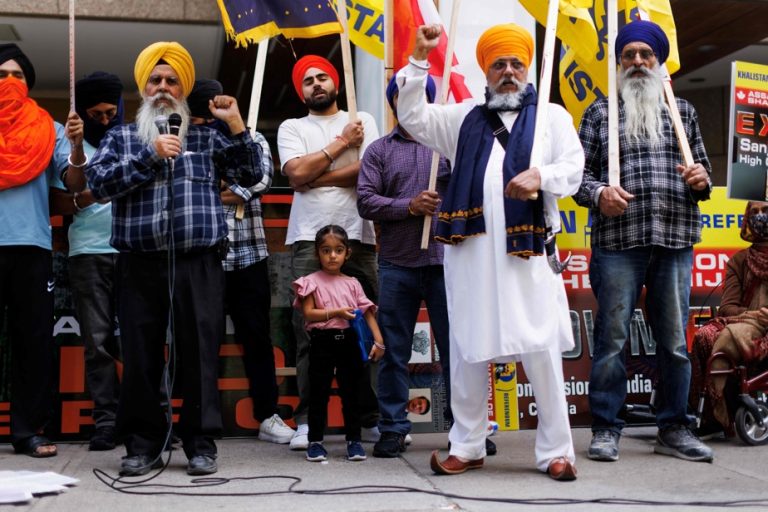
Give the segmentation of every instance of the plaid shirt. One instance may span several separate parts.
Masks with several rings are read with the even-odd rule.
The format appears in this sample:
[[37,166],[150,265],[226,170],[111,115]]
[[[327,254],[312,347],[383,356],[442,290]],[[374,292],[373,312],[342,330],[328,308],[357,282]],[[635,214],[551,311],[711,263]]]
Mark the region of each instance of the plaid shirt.
[[[654,245],[675,249],[689,247],[700,241],[700,214],[697,201],[709,199],[712,185],[701,191],[694,191],[683,181],[675,167],[683,162],[671,119],[667,111],[663,111],[663,126],[660,145],[655,147],[642,143],[630,142],[624,135],[624,114],[623,101],[619,106],[619,115],[621,187],[634,196],[624,214],[614,217],[603,216],[597,206],[598,190],[608,184],[608,99],[599,99],[585,110],[579,132],[586,158],[582,184],[574,199],[580,205],[591,209],[591,245],[605,249],[620,250]],[[678,98],[677,103],[695,162],[701,163],[711,175],[711,166],[705,151],[694,108],[686,101]]]
[[169,211],[173,208],[174,243],[177,250],[182,252],[213,247],[227,235],[219,189],[220,178],[249,186],[261,179],[260,162],[262,154],[261,146],[253,141],[247,132],[229,138],[207,127],[189,126],[182,155],[176,158],[173,176],[173,205],[169,200],[169,170],[152,145],[146,145],[138,139],[135,123],[112,128],[106,135],[86,171],[89,186],[97,200],[113,201],[113,224],[111,245],[121,251],[146,252],[168,250]]
[[234,217],[238,205],[224,205],[224,212],[229,233],[229,245],[227,255],[223,262],[224,271],[230,271],[242,269],[254,264],[268,257],[267,245],[263,223],[260,196],[269,190],[273,177],[274,169],[270,149],[266,140],[260,132],[255,132],[254,141],[260,145],[262,149],[261,166],[262,180],[248,189],[236,184],[229,185],[229,189],[234,193],[245,200],[244,207],[244,216],[242,220],[238,220]]

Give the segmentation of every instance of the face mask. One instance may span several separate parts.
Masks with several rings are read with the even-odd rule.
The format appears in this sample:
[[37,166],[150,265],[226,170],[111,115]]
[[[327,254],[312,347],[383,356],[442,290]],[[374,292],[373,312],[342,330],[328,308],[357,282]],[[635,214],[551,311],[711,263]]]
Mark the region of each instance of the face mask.
[[762,239],[768,239],[768,213],[758,213],[750,216],[748,222],[749,222],[749,226],[754,235]]

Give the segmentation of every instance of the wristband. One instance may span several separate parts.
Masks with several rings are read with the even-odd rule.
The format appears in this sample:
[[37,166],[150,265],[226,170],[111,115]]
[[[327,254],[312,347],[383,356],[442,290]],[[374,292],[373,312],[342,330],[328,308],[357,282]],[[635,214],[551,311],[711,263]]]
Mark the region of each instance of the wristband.
[[82,211],[83,208],[80,207],[78,203],[79,192],[75,192],[73,195],[73,204],[76,212],[78,212]]
[[409,203],[408,209],[408,213],[412,216],[417,216],[417,215],[412,209]]
[[326,322],[329,321],[329,313],[327,309],[325,309],[326,317]]
[[67,161],[69,165],[70,166],[74,168],[82,168],[86,166],[89,160],[87,154],[83,155],[85,156],[85,160],[83,163],[79,164],[74,164],[71,159],[71,153],[68,157]]
[[349,142],[346,138],[341,135],[338,135],[334,138],[341,141],[345,144],[345,146],[348,150],[350,146],[350,144]]
[[386,349],[386,347],[382,344],[374,341],[373,344],[375,347],[383,351],[387,350]]
[[322,148],[321,151],[327,158],[331,164],[335,161],[334,160],[329,151],[328,151],[324,148]]

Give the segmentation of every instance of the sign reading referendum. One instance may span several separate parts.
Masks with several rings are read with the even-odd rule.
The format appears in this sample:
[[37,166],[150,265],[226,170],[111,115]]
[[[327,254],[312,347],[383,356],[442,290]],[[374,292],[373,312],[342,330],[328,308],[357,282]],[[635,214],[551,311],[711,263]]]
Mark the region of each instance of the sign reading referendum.
[[729,121],[729,152],[727,188],[729,197],[733,198],[764,201],[768,198],[768,182],[766,178],[768,170],[768,66],[737,61],[732,63],[731,102]]

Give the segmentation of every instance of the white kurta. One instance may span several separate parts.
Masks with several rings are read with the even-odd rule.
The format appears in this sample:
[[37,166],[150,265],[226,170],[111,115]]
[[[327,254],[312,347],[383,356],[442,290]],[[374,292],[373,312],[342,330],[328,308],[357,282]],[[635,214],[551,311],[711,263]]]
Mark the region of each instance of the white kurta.
[[[505,151],[495,140],[484,178],[483,204],[486,234],[469,238],[455,246],[447,246],[445,252],[446,287],[451,327],[451,350],[458,350],[456,355],[468,362],[505,361],[515,355],[544,351],[557,347],[562,351],[571,349],[574,343],[563,279],[550,270],[545,256],[524,259],[506,254],[506,246],[502,167]],[[425,71],[410,65],[398,73],[399,94],[398,105],[399,122],[419,142],[455,160],[461,124],[474,104],[443,105],[428,105],[424,98]],[[584,163],[584,155],[570,116],[561,106],[551,104],[543,154],[543,164],[539,168],[541,175],[541,186],[548,225],[557,231],[561,228],[557,198],[574,194],[580,185]],[[500,116],[509,130],[518,113],[507,112]]]

